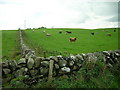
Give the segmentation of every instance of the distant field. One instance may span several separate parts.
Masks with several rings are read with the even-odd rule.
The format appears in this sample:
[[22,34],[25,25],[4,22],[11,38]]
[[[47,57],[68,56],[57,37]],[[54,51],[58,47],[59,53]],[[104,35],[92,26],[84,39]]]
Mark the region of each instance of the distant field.
[[2,60],[9,59],[14,59],[18,56],[20,48],[19,50],[19,47],[18,35],[18,31],[12,30],[14,31],[10,30],[3,30],[2,33]]
[[[31,48],[35,50],[39,56],[43,56],[45,52],[47,56],[54,55],[62,54],[63,55],[67,55],[71,53],[72,54],[84,53],[100,51],[107,50],[114,50],[118,49],[118,28],[115,33],[113,28],[108,28],[110,29],[97,29],[91,30],[87,29],[39,29],[34,31],[36,32],[32,32],[32,30],[26,30],[23,32],[24,36],[24,39],[27,45]],[[72,44],[69,40],[70,37],[75,37],[77,38],[76,42],[72,42]],[[46,36],[46,34],[41,31],[44,31],[45,30],[47,34],[48,33],[52,35],[50,36]],[[67,34],[66,36],[65,31],[70,31],[73,33]],[[63,30],[62,34],[59,34],[59,30]],[[107,35],[109,33],[113,36],[107,36]],[[96,35],[91,35],[92,32],[96,33],[94,34]]]

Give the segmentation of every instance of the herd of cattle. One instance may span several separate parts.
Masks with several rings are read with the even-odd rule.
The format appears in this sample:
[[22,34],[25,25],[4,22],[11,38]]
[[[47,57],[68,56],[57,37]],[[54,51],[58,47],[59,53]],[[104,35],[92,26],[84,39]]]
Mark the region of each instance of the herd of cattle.
[[[70,37],[69,41],[70,39],[70,42],[74,42],[78,39],[75,37]],[[48,33],[44,30],[45,31],[41,31],[47,36],[52,36],[52,34]],[[73,32],[69,31],[65,31],[66,36],[67,34],[71,34]],[[106,35],[111,37],[113,35],[110,33],[106,33],[108,34]],[[64,32],[61,30],[60,29],[58,33],[61,34]],[[95,35],[94,31],[93,33],[92,31],[91,35]],[[102,30],[107,32],[109,31],[106,30]],[[114,32],[116,32],[116,29],[114,29]],[[35,32],[35,30],[32,30],[32,32]]]

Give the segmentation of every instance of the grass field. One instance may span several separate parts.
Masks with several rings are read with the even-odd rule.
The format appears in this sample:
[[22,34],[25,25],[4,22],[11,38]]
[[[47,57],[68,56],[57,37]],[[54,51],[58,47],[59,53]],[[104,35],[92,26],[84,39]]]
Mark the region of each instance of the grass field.
[[[118,49],[118,28],[115,33],[113,28],[108,28],[110,29],[96,29],[92,30],[88,29],[39,29],[35,30],[35,32],[32,32],[32,30],[25,30],[23,34],[24,34],[24,39],[27,45],[31,48],[35,50],[39,56],[43,56],[45,52],[48,55],[46,56],[62,54],[63,55],[75,54],[82,53],[94,52],[98,51],[109,50],[114,50]],[[70,37],[77,37],[77,38],[76,42],[72,42],[72,44],[69,40]],[[46,34],[41,31],[44,31],[45,30],[47,34],[48,33],[52,35],[50,36],[46,36]],[[66,36],[65,31],[70,31],[73,33],[67,34]],[[62,34],[59,34],[59,30],[63,30]],[[111,33],[112,36],[107,36],[108,33]],[[94,34],[96,35],[91,35],[92,32],[96,33]],[[106,31],[103,31],[104,30]]]
[[14,30],[3,30],[2,33],[2,60],[9,59],[16,59],[18,56],[20,52],[19,45],[19,43],[18,38],[19,40],[18,35],[18,31]]
[[[39,56],[44,56],[44,52],[46,52],[47,56],[54,55],[62,54],[63,55],[69,55],[71,52],[72,54],[85,53],[98,51],[109,50],[113,50],[118,49],[118,30],[115,32],[112,31],[115,29],[98,29],[92,30],[84,29],[39,29],[34,32],[31,31],[33,30],[27,30],[23,31],[23,37],[25,42],[28,46],[36,51]],[[41,81],[29,86],[23,82],[25,81],[23,80],[27,79],[27,77],[21,76],[11,80],[11,81],[3,85],[4,86],[7,88],[55,88],[119,88],[119,81],[118,81],[120,78],[119,66],[120,64],[118,63],[112,67],[107,68],[105,64],[99,60],[95,63],[95,66],[92,62],[88,64],[85,61],[83,64],[82,68],[77,72],[71,75],[65,75],[58,77],[54,77],[52,82],[46,82],[43,78],[43,81]],[[18,31],[10,31],[6,30],[8,31],[2,31],[2,53],[4,58],[1,60],[5,60],[7,57],[9,60],[14,59],[18,60],[20,51],[19,40],[18,41],[19,38]],[[69,40],[70,37],[77,37],[77,38],[76,42],[72,42],[72,44]],[[46,31],[46,32],[51,34],[51,36],[47,37],[45,33],[41,32],[44,30]],[[70,31],[73,33],[71,34],[65,34],[65,31]],[[63,34],[59,34],[59,30],[63,30]],[[89,65],[93,65],[94,67],[91,69],[89,69]],[[112,36],[107,36],[108,33],[111,33]],[[91,35],[92,32],[96,33],[94,34],[96,35]]]

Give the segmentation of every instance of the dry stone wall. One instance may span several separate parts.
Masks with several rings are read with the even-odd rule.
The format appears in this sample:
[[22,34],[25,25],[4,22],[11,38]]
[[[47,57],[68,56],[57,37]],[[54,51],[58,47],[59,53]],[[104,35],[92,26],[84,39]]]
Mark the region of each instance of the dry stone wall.
[[[19,59],[17,63],[15,60],[6,61],[2,62],[2,66],[3,82],[4,83],[9,81],[20,76],[28,77],[30,78],[31,82],[29,83],[36,82],[34,80],[46,78],[47,77],[54,77],[66,74],[71,74],[75,72],[80,70],[84,62],[97,62],[95,61],[99,60],[103,62],[110,67],[111,67],[117,63],[120,62],[120,50],[110,51],[106,51],[91,53],[83,54],[71,55],[67,57],[59,55],[57,56],[51,56],[46,58],[42,57],[38,57],[35,55],[35,51],[33,51],[26,46],[23,42],[21,31],[20,30],[20,34],[21,48],[22,56],[20,60]],[[35,78],[32,81],[31,79]]]
[[[32,51],[27,52],[26,50],[27,53],[17,62],[14,60],[2,62],[2,67],[3,79],[4,77],[3,82],[6,82],[14,78],[18,78],[16,77],[21,76],[29,77],[34,78],[32,77],[41,78],[48,77],[49,72],[50,62],[52,60],[54,61],[53,66],[52,75],[53,77],[65,74],[70,74],[77,71],[81,68],[83,63],[86,62],[96,62],[97,60],[101,60],[101,61],[106,63],[107,65],[111,67],[117,63],[120,62],[120,51],[107,51],[92,53],[84,54],[72,55],[68,57],[60,56],[61,55],[55,56],[51,56],[47,58],[41,57],[34,57],[34,55],[35,54],[31,53]],[[32,56],[28,57],[28,53],[30,53],[32,54],[30,55]]]

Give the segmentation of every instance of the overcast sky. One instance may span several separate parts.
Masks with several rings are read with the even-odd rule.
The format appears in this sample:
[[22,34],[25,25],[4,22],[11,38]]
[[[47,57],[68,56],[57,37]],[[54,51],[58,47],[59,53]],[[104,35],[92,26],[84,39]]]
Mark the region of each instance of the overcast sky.
[[75,0],[0,0],[0,30],[5,29],[13,29],[24,28],[24,23],[26,19],[26,28],[37,28],[43,26],[47,27],[48,28],[54,27],[55,28],[104,28],[117,27],[118,25],[118,1],[120,0],[98,0]]

